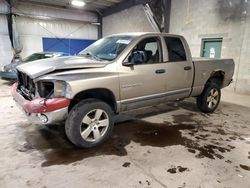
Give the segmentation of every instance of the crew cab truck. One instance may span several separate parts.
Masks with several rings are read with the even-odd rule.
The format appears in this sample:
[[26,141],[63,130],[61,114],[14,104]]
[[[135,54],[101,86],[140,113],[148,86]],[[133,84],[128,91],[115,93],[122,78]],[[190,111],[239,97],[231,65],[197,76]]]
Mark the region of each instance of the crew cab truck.
[[213,112],[217,107],[220,101],[221,93],[221,88],[228,86],[231,82],[234,71],[234,61],[231,59],[192,59],[189,47],[184,37],[177,35],[158,33],[129,33],[108,36],[99,40],[75,56],[41,60],[31,63],[18,66],[18,82],[12,86],[12,94],[14,99],[25,113],[30,121],[36,124],[48,124],[65,121],[65,128],[66,134],[71,142],[79,147],[93,147],[99,145],[110,137],[114,124],[114,115],[118,113],[155,105],[170,101],[175,101],[190,97],[196,97],[198,107],[202,112],[209,113]]

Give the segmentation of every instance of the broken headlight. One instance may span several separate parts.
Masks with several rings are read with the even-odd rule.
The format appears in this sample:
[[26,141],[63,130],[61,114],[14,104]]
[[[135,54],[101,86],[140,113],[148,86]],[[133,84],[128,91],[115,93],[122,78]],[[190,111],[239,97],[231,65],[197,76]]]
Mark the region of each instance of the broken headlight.
[[38,92],[40,96],[40,97],[47,98],[57,98],[64,97],[69,98],[71,92],[70,87],[65,81],[57,80],[54,80],[50,81],[39,81],[37,84]]
[[67,83],[63,81],[55,81],[54,84],[54,93],[53,95],[55,98],[60,97],[66,97],[67,95]]

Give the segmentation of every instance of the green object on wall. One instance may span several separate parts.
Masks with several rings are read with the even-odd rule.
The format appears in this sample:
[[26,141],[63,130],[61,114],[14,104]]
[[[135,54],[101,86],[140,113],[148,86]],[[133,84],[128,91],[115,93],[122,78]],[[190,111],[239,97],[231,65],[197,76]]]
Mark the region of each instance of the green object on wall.
[[222,40],[222,38],[210,38],[208,39],[202,39],[202,40],[201,57],[212,58],[220,58],[221,56]]

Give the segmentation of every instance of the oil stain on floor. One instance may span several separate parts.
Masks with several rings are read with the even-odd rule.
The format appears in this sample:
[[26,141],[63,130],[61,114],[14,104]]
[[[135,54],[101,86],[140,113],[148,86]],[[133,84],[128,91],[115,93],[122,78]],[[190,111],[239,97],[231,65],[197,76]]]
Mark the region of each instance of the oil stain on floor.
[[189,169],[185,167],[179,166],[175,167],[173,167],[167,170],[167,172],[171,173],[172,174],[179,173],[177,172],[183,173],[181,172],[189,171]]
[[[201,123],[193,119],[194,114],[190,113],[185,115],[173,115],[174,121],[161,124],[150,123],[145,121],[139,120],[128,121],[128,122],[117,124],[114,129],[112,138],[105,143],[93,149],[79,149],[74,147],[67,139],[62,125],[50,127],[52,129],[44,128],[38,128],[32,131],[25,132],[24,135],[26,142],[24,151],[39,150],[44,156],[45,160],[42,164],[42,166],[47,166],[65,164],[69,164],[89,157],[101,155],[112,155],[123,156],[127,155],[127,151],[125,147],[131,143],[132,141],[143,146],[164,147],[168,146],[181,145],[185,147],[198,158],[206,157],[212,159],[218,158],[223,159],[222,153],[231,151],[233,148],[219,146],[219,144],[209,144],[201,145],[200,140],[204,139],[205,141],[209,134],[199,134],[200,124]],[[195,140],[183,136],[181,131],[187,131],[191,134],[196,134],[200,138]]]
[[250,166],[240,164],[240,167],[245,170],[250,171]]
[[130,167],[131,162],[130,164],[130,162],[126,162],[121,166],[126,167]]

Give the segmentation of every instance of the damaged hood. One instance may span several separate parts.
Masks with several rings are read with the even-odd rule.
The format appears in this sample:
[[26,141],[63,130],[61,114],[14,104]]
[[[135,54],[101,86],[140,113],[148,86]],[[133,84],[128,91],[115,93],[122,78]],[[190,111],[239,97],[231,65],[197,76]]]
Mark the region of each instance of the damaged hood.
[[39,60],[32,62],[20,65],[17,68],[17,70],[22,72],[28,75],[33,79],[38,77],[52,72],[58,70],[72,69],[91,68],[99,68],[104,67],[107,65],[107,61],[99,61],[89,58],[77,56],[73,56],[75,57],[67,57],[51,58]]

